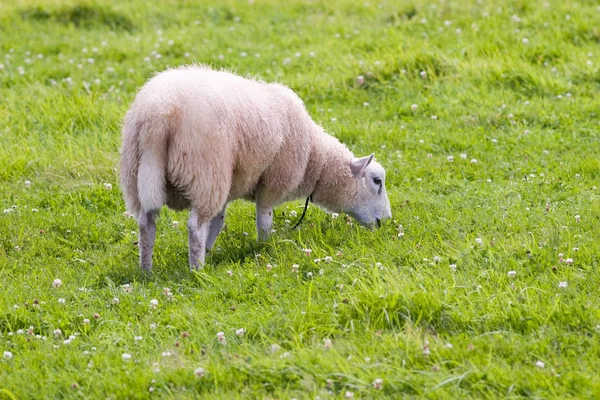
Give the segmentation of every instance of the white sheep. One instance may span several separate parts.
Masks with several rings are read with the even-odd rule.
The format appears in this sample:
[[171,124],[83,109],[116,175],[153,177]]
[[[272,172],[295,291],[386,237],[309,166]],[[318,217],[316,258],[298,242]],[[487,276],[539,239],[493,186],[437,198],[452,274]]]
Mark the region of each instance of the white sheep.
[[290,89],[279,84],[246,79],[225,71],[216,71],[204,66],[190,66],[167,70],[151,78],[140,90],[124,120],[120,167],[120,182],[128,211],[138,217],[140,260],[142,269],[150,271],[152,264],[152,252],[156,234],[155,219],[163,204],[175,210],[192,209],[188,222],[190,268],[196,269],[203,265],[206,251],[211,249],[224,223],[226,204],[242,197],[256,202],[256,222],[259,240],[267,239],[273,225],[273,207],[283,202],[310,196],[315,203],[333,212],[346,212],[364,225],[372,226],[392,216],[385,188],[385,170],[370,156],[357,158],[337,139],[327,134],[311,119],[299,97]]

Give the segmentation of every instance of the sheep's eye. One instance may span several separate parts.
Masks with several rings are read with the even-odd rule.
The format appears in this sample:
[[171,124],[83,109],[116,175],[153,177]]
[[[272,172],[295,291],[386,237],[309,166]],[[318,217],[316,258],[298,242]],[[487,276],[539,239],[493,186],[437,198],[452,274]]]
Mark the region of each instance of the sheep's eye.
[[381,186],[382,185],[382,181],[381,178],[373,178],[373,182],[377,185]]

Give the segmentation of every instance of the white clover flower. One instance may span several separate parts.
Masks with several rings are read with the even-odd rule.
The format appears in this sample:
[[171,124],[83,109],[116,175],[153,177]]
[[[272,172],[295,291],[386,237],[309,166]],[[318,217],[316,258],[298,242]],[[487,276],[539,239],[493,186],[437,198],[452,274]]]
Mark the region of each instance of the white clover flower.
[[372,384],[374,389],[377,390],[381,390],[383,386],[383,380],[384,379],[378,378],[374,380]]

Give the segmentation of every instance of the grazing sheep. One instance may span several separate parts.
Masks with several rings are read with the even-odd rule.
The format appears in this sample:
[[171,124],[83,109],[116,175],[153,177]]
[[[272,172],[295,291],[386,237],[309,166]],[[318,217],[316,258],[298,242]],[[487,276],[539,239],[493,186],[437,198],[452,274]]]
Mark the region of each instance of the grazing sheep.
[[256,202],[256,222],[259,240],[265,240],[271,231],[273,220],[273,207],[283,202],[311,196],[313,201],[331,211],[348,213],[362,224],[372,226],[392,216],[384,184],[386,171],[370,156],[357,158],[335,138],[327,134],[311,119],[299,97],[290,89],[279,84],[246,79],[224,71],[215,71],[202,65],[167,70],[150,79],[140,90],[125,118],[120,166],[120,181],[128,211],[138,217],[140,258],[141,268],[151,270],[152,253],[156,232],[155,219],[163,204],[175,210],[192,209],[188,222],[190,268],[196,269],[204,263],[206,249],[211,249],[224,223],[226,204],[242,197]]

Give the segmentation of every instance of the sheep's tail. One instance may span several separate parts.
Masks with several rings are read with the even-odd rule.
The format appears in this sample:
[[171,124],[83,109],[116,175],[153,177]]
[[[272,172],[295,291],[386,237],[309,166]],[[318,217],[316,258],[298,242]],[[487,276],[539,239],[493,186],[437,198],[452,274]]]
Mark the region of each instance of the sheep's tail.
[[166,201],[166,184],[168,128],[164,119],[157,118],[140,121],[128,116],[123,127],[123,142],[120,167],[120,181],[127,209],[131,213],[137,216],[142,211],[150,211],[159,210]]

